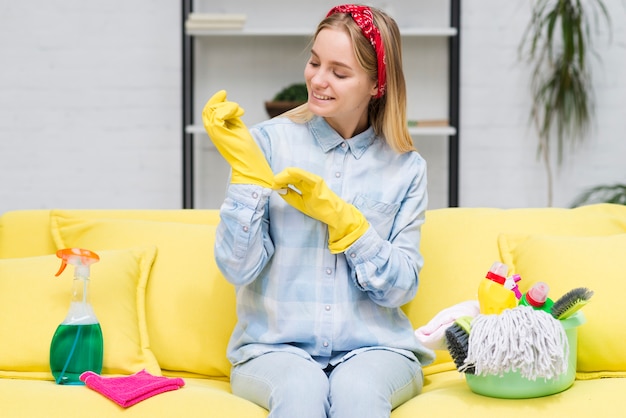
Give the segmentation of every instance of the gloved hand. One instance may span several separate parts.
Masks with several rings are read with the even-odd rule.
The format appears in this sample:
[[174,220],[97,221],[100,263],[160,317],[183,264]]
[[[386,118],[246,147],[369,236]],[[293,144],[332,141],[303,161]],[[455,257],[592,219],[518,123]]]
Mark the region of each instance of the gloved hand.
[[222,90],[212,96],[204,107],[202,114],[203,123],[206,131],[216,148],[232,168],[231,183],[236,184],[254,184],[269,188],[273,188],[273,173],[263,154],[240,118],[245,112],[237,103],[226,100],[226,91]]
[[[284,170],[275,176],[275,188],[286,188],[287,192],[281,195],[290,205],[311,217],[327,224],[329,229],[329,248],[332,253],[340,253],[344,251],[368,230],[369,224],[363,214],[356,208],[342,199],[329,188],[321,177],[301,169],[292,167]],[[286,186],[291,185],[299,190],[301,194]]]

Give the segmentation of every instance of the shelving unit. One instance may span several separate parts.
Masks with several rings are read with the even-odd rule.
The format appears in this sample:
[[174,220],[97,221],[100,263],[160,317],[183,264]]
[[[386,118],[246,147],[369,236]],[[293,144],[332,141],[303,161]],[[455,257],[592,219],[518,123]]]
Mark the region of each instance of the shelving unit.
[[[457,130],[453,126],[437,127],[432,127],[409,127],[409,133],[414,136],[426,135],[441,136],[450,136],[455,135]],[[205,130],[203,126],[198,124],[186,126],[185,130],[185,134],[205,134]],[[208,147],[213,147],[212,144]]]
[[[194,135],[205,134],[202,124],[194,124],[194,48],[195,38],[216,39],[254,39],[266,37],[276,40],[284,39],[307,40],[311,37],[311,28],[246,28],[230,30],[198,29],[185,30],[185,24],[191,12],[192,0],[183,0],[182,22],[183,34],[182,62],[183,70],[183,127],[182,138],[183,196],[183,208],[194,208]],[[401,28],[403,39],[409,40],[419,38],[446,37],[448,41],[448,116],[449,126],[437,126],[411,127],[409,130],[412,136],[435,136],[448,137],[448,206],[458,206],[458,168],[459,132],[458,128],[459,114],[459,92],[460,0],[450,0],[450,27],[423,27]],[[204,148],[213,148],[210,142]]]
[[[258,28],[248,29],[244,28],[240,30],[235,29],[231,30],[217,29],[194,29],[186,30],[185,34],[189,36],[307,36],[311,36],[311,28]],[[402,36],[456,36],[458,32],[456,28],[448,27],[442,28],[434,27],[432,28],[410,28],[402,30]]]

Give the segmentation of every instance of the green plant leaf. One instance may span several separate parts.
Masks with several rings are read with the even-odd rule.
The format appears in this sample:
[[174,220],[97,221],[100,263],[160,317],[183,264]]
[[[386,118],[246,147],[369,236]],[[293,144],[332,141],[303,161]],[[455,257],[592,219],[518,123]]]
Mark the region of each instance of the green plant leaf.
[[626,184],[614,184],[612,185],[602,185],[593,187],[582,192],[574,201],[571,205],[571,207],[577,207],[597,203],[611,203],[615,204],[626,205]]
[[273,101],[286,101],[303,102],[308,99],[308,93],[307,88],[305,83],[294,83],[284,88],[278,93],[274,96]]
[[[559,165],[562,161],[568,141],[571,145],[584,138],[587,133],[593,111],[593,91],[587,63],[591,40],[590,21],[598,27],[600,16],[610,24],[610,17],[602,0],[535,0],[531,15],[531,19],[524,32],[522,40],[517,50],[521,54],[528,50],[528,58],[533,67],[531,75],[531,87],[533,102],[530,113],[530,118],[535,126],[540,137],[538,152],[547,151],[550,138],[555,138]],[[588,17],[588,12],[593,16],[592,22]]]

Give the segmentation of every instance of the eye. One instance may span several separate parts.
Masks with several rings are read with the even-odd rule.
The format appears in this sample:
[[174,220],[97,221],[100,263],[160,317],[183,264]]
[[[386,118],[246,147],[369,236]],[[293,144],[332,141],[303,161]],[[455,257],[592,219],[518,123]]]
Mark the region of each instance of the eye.
[[344,79],[348,77],[346,75],[335,72],[334,73],[335,77],[339,79]]
[[308,64],[313,67],[319,67],[320,64],[317,62],[313,60],[310,60]]

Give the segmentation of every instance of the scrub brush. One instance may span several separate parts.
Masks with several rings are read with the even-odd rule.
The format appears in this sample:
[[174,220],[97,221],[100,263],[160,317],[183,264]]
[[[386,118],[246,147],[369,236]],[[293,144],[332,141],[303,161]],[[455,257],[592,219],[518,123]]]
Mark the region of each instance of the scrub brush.
[[475,369],[473,365],[469,365],[464,362],[468,355],[469,337],[471,327],[470,324],[473,318],[468,316],[462,316],[464,317],[457,318],[453,324],[445,330],[445,335],[446,345],[451,356],[459,372],[463,372],[467,374],[474,374]]
[[554,318],[561,320],[569,318],[585,305],[586,305],[594,293],[594,292],[584,287],[580,287],[571,290],[555,301],[551,308],[551,313]]

